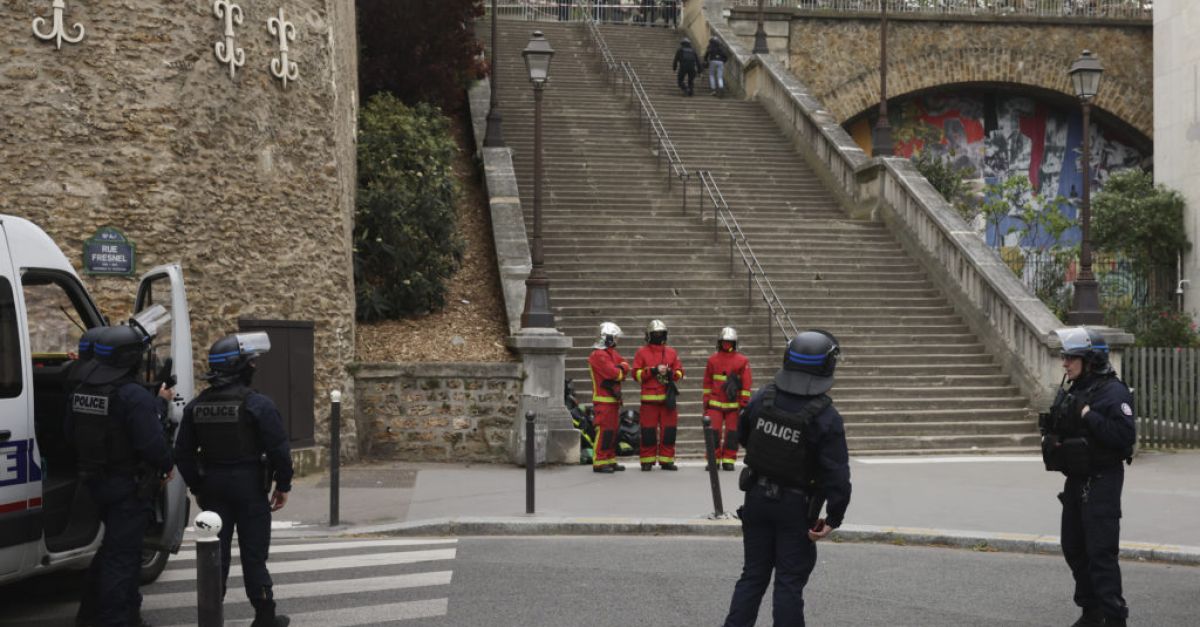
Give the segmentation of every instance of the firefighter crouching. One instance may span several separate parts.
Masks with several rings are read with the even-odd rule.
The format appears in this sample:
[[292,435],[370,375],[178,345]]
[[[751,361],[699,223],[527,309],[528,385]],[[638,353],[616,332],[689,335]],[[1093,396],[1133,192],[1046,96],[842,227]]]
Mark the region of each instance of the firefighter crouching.
[[651,471],[657,461],[664,470],[675,471],[675,445],[678,422],[678,414],[676,403],[678,391],[675,383],[683,379],[684,372],[676,351],[667,345],[668,329],[661,320],[651,320],[646,329],[646,344],[636,352],[633,367],[634,377],[641,385],[641,401],[640,416],[641,434],[640,461],[642,471]]
[[724,327],[720,332],[717,344],[717,352],[710,356],[707,363],[703,383],[703,404],[706,414],[710,419],[713,431],[716,462],[726,471],[734,470],[738,449],[738,416],[741,409],[750,401],[752,385],[751,369],[746,355],[737,351],[737,331],[731,327]]
[[624,466],[616,462],[616,449],[620,417],[621,393],[620,383],[629,375],[631,368],[616,349],[617,341],[622,333],[620,328],[612,322],[604,322],[600,325],[599,338],[588,360],[589,373],[592,382],[596,432],[596,448],[593,464],[593,472],[610,473],[625,470]]

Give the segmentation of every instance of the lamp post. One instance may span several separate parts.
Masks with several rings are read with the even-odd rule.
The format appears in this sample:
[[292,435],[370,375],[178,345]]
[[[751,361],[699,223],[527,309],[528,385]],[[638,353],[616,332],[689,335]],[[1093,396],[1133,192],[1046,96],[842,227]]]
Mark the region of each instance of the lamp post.
[[892,156],[894,150],[887,108],[887,35],[888,29],[887,0],[881,0],[880,65],[880,96],[878,120],[873,134],[872,151],[873,156],[887,157]]
[[526,296],[521,319],[521,328],[553,328],[555,324],[549,301],[549,281],[543,267],[543,245],[541,232],[542,160],[542,96],[554,52],[541,31],[534,31],[527,46],[522,52],[534,90],[534,229],[531,272],[526,280]]
[[769,54],[769,49],[767,43],[767,37],[764,28],[764,0],[758,0],[757,26],[755,34],[754,46],[752,52],[755,54]]
[[1082,237],[1080,256],[1080,271],[1074,283],[1074,298],[1066,319],[1069,324],[1103,324],[1104,319],[1099,302],[1098,286],[1093,274],[1090,238],[1090,115],[1091,101],[1097,94],[1103,67],[1099,60],[1088,50],[1084,50],[1079,58],[1072,64],[1069,73],[1075,93],[1081,102],[1083,134],[1082,143],[1082,194],[1080,204],[1080,216]]
[[491,0],[491,51],[490,94],[489,111],[487,117],[487,125],[485,137],[483,144],[486,147],[505,147],[501,127],[502,117],[498,109],[497,94],[498,65],[497,42],[497,0]]

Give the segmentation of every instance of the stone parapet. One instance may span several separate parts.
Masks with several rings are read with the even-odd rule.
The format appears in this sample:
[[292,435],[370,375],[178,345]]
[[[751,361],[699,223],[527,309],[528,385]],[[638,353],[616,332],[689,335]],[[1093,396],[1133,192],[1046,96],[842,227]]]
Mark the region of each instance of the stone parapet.
[[443,363],[387,364],[372,363],[355,365],[355,389],[360,447],[366,456],[411,461],[464,461],[493,462],[506,461],[514,428],[522,383],[521,366],[515,363]]

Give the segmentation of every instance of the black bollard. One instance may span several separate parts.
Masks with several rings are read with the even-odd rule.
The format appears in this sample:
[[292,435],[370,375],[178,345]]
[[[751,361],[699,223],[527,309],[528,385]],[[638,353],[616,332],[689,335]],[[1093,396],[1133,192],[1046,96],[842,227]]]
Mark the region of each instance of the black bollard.
[[525,417],[525,449],[526,471],[526,513],[532,515],[535,511],[534,476],[536,460],[535,455],[535,420],[536,416],[533,411],[527,411]]
[[341,393],[335,389],[331,394],[332,404],[330,418],[330,503],[329,526],[337,526],[340,522],[339,510],[340,506],[340,427]]
[[719,471],[715,456],[715,439],[710,419],[707,415],[702,418],[705,442],[706,456],[711,485],[715,516],[719,517],[723,515],[723,508],[719,480]]
[[197,533],[196,546],[197,598],[198,627],[222,627],[224,623],[223,618],[223,600],[221,554],[220,544],[218,535],[222,524],[220,517],[214,512],[203,511],[194,519]]

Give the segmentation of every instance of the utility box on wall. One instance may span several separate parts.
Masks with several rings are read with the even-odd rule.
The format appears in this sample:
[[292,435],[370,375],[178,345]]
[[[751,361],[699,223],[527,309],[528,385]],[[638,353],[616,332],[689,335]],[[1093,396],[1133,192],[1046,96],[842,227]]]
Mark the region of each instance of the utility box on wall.
[[279,410],[293,447],[306,447],[315,445],[314,432],[314,323],[309,321],[268,320],[238,319],[240,332],[265,331],[270,338],[271,350],[259,359],[253,387],[273,399]]

